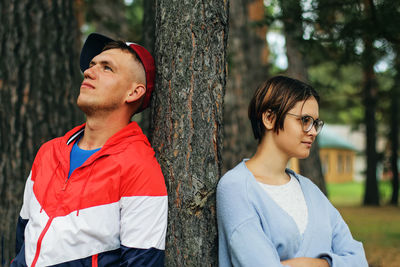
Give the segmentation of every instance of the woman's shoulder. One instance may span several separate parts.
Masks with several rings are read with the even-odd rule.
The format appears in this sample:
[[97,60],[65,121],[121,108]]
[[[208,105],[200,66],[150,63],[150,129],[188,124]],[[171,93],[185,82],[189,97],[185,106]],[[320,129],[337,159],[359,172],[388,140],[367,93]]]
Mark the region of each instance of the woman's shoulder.
[[225,173],[219,181],[218,184],[217,190],[220,190],[226,188],[236,189],[237,188],[243,188],[247,182],[248,178],[249,172],[246,167],[244,161],[242,161],[232,169]]
[[255,188],[254,187],[255,182],[252,182],[250,172],[243,161],[237,165],[237,166],[226,173],[220,180],[217,187],[216,199],[218,220],[221,227],[225,227],[230,236],[234,230],[248,220],[255,219],[257,215],[254,208],[255,202],[256,204],[254,193]]

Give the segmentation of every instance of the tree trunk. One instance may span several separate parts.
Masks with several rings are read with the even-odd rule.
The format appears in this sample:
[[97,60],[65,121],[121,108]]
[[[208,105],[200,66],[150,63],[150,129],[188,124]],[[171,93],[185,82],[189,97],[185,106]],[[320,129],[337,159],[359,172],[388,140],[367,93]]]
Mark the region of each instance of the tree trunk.
[[[143,20],[142,26],[143,40],[143,46],[154,56],[155,31],[155,0],[145,0],[143,4],[144,15]],[[139,114],[135,116],[135,120],[139,123],[144,133],[148,136],[150,135],[150,122],[152,117],[150,107]]]
[[[377,160],[378,160],[376,148],[376,119],[375,117],[378,92],[376,77],[374,70],[375,61],[373,44],[374,40],[367,34],[363,37],[364,49],[362,56],[363,80],[363,101],[365,110],[364,121],[366,128],[366,160],[367,166],[364,198],[363,205],[379,205],[379,195],[377,177],[376,173],[377,169]],[[365,8],[365,14],[368,19],[372,16],[372,4],[370,0],[364,0]]]
[[166,179],[169,198],[169,216],[166,251],[166,266],[217,266],[217,235],[215,201],[215,192],[218,179],[221,175],[222,121],[222,113],[226,74],[226,49],[228,29],[228,1],[189,1],[175,1],[161,0],[156,2],[156,31],[155,58],[157,65],[156,89],[153,96],[152,107],[152,143]]
[[399,148],[399,111],[400,87],[400,47],[398,44],[395,49],[396,53],[396,57],[395,64],[396,72],[395,81],[392,89],[391,96],[391,129],[390,133],[391,147],[391,159],[392,181],[392,192],[390,204],[397,206],[398,205],[399,191],[399,178],[398,161],[398,157],[397,152]]
[[153,55],[154,50],[155,36],[155,4],[155,0],[145,0],[143,4],[144,13],[143,20],[143,44],[146,49]]
[[[284,31],[286,42],[286,50],[289,64],[288,66],[287,75],[307,83],[309,83],[307,69],[307,65],[306,58],[301,49],[302,46],[301,41],[303,37],[302,18],[302,10],[299,0],[280,0],[280,5],[283,13]],[[300,172],[303,175],[311,179],[320,189],[326,196],[327,194],[325,180],[323,175],[319,153],[319,147],[318,142],[315,141],[311,149],[309,157],[305,159],[299,160]]]
[[85,0],[85,12],[86,18],[85,22],[96,32],[106,35],[113,39],[121,39],[127,41],[135,41],[139,40],[138,33],[135,34],[135,29],[130,29],[128,22],[126,18],[126,8],[125,4],[123,0]]
[[15,255],[15,228],[22,202],[22,198],[25,182],[35,155],[40,145],[51,138],[61,135],[82,119],[75,103],[81,77],[79,70],[79,57],[80,37],[74,11],[73,1],[60,0],[56,1],[34,1],[26,0],[14,1],[6,0],[0,2],[0,99],[1,103],[0,114],[0,226],[2,253],[1,266],[9,266],[10,261]]
[[254,91],[268,77],[267,68],[268,52],[266,42],[266,35],[267,27],[254,25],[264,19],[264,5],[262,0],[231,0],[230,13],[228,52],[230,61],[229,66],[226,94],[224,100],[224,126],[223,173],[228,170],[234,167],[241,159],[250,157],[255,151],[257,146],[257,142],[254,138],[251,125],[248,116],[248,106]]

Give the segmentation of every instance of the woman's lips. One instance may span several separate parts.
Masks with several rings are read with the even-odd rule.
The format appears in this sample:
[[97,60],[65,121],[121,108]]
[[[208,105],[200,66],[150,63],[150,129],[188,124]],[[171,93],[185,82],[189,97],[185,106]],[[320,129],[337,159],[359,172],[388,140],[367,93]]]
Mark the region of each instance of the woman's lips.
[[312,141],[305,141],[301,143],[305,144],[309,149],[312,145]]

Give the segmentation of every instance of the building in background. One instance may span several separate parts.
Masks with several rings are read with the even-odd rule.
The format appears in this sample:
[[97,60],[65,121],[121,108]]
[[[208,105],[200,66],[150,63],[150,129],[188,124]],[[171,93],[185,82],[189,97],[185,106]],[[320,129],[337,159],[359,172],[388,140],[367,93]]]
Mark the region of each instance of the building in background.
[[[325,124],[318,138],[320,149],[320,155],[322,167],[325,179],[328,183],[332,182],[335,183],[355,181],[364,181],[365,177],[366,164],[365,161],[365,134],[363,129],[352,130],[350,125],[329,125]],[[288,167],[299,173],[298,159],[291,159]],[[377,152],[384,150],[385,139],[378,137],[377,148]],[[382,175],[382,168],[378,168],[377,173],[379,179]]]
[[357,151],[356,147],[347,140],[333,131],[330,127],[324,127],[318,137],[318,139],[320,150],[320,156],[324,178],[327,183],[333,183],[350,182],[354,180],[355,168],[355,160]]

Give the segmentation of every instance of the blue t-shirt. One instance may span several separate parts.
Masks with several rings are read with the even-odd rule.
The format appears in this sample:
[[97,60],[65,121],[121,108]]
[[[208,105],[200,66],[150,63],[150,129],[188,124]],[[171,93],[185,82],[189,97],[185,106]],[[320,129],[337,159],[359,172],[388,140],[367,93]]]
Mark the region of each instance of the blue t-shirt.
[[72,173],[75,169],[79,167],[93,154],[99,150],[101,149],[99,148],[91,150],[86,150],[79,148],[78,144],[80,140],[80,137],[74,144],[70,154],[70,168],[68,176],[68,179]]

